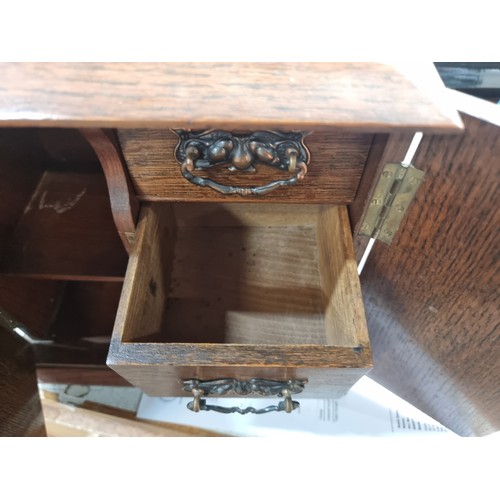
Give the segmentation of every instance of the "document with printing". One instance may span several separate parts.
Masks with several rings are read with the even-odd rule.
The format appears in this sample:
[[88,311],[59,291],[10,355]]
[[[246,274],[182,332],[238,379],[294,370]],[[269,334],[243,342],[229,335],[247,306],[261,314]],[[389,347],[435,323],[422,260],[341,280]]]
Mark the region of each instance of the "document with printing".
[[[278,436],[292,432],[313,436],[420,436],[424,434],[439,436],[457,436],[428,416],[367,377],[363,377],[346,395],[338,399],[308,399],[295,394],[292,400],[300,402],[300,406],[291,413],[279,412],[272,412],[261,414],[248,413],[243,415],[236,413],[226,414],[210,411],[193,412],[186,407],[193,398],[154,398],[143,395],[136,415],[140,418],[194,426],[233,435],[250,436]],[[278,405],[282,398],[269,398],[231,397],[217,398],[207,397],[207,404],[214,406],[245,408],[249,406],[259,409],[271,405]]]

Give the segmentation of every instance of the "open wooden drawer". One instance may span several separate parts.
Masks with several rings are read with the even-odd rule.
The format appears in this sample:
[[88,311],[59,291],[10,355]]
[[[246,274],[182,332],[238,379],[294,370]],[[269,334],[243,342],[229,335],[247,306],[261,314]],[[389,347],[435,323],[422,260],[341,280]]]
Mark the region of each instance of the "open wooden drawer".
[[371,367],[371,355],[346,206],[311,205],[208,203],[152,203],[143,205],[134,247],[129,262],[108,357],[108,365],[133,384],[153,396],[189,396],[183,382],[189,380],[207,381],[219,379],[293,381],[306,383],[300,397],[337,396],[345,392]]

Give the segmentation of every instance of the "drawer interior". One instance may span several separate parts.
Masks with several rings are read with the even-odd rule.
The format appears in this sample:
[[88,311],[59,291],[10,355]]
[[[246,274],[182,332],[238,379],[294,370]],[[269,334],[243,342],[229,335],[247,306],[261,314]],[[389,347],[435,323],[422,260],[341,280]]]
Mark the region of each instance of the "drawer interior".
[[116,327],[120,332],[122,342],[247,344],[356,346],[366,342],[366,334],[359,285],[352,250],[351,234],[345,206],[321,205],[178,203],[154,203],[143,207],[135,248],[129,263]]

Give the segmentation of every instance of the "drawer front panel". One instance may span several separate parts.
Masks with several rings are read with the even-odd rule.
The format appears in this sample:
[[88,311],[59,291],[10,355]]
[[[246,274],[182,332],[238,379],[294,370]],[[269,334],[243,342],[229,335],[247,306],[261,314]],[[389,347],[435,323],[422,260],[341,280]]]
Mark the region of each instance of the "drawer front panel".
[[[175,157],[175,150],[179,140],[177,135],[170,130],[138,129],[118,129],[118,135],[134,188],[140,199],[151,201],[166,201],[263,202],[325,203],[344,204],[351,203],[355,195],[373,138],[372,134],[353,134],[334,132],[314,132],[305,137],[304,142],[310,153],[310,160],[306,176],[294,185],[280,187],[262,196],[225,195],[206,187],[193,185],[182,176],[179,164]],[[221,185],[238,185],[245,187],[256,184],[264,185],[279,179],[286,179],[289,175],[277,176],[274,168],[257,166],[257,173],[231,173],[224,169],[219,169],[209,177]]]
[[[305,381],[304,390],[295,397],[299,400],[305,398],[338,397],[345,393],[364,375],[371,369],[371,353],[367,347],[357,358],[353,355],[353,361],[356,367],[343,366],[320,368],[305,367],[239,366],[207,366],[199,365],[179,366],[170,364],[166,362],[162,363],[148,364],[145,360],[149,358],[143,350],[134,350],[133,345],[112,346],[108,360],[108,365],[133,385],[140,388],[147,394],[154,397],[190,397],[192,393],[186,392],[183,388],[183,381],[194,379],[205,381],[212,380],[226,379],[249,380],[255,378],[280,381],[295,380]],[[239,397],[230,392],[226,397]],[[128,364],[123,361],[128,353]],[[251,395],[250,397],[258,397],[258,395]]]

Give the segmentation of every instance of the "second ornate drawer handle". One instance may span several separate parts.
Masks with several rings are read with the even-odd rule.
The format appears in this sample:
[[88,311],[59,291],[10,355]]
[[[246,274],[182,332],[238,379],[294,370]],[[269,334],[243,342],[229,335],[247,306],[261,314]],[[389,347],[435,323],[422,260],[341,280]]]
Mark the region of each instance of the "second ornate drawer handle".
[[[291,380],[284,382],[262,379],[253,379],[246,381],[241,381],[234,379],[221,379],[219,380],[204,381],[196,380],[188,380],[184,381],[184,390],[192,392],[194,398],[192,402],[188,403],[187,408],[194,412],[205,411],[216,411],[222,413],[234,413],[245,414],[249,413],[258,414],[268,413],[274,411],[283,411],[290,413],[301,405],[297,402],[292,400],[292,394],[301,393],[304,387],[304,382],[295,380]],[[225,407],[207,404],[206,400],[201,398],[202,396],[213,395],[224,395],[230,391],[240,395],[244,395],[255,393],[265,396],[280,396],[285,399],[277,405],[272,405],[259,409],[248,407],[243,409],[238,407]]]
[[[303,141],[304,134],[292,132],[288,133],[265,131],[248,134],[234,134],[226,131],[214,130],[199,133],[183,130],[176,130],[179,140],[175,154],[177,160],[181,165],[181,173],[189,181],[194,184],[205,187],[209,187],[223,194],[256,195],[262,195],[282,186],[291,186],[304,178],[307,172],[307,165],[310,155]],[[211,179],[198,176],[195,172],[201,172],[214,167],[225,166],[231,172],[238,172],[254,173],[256,170],[255,163],[262,163],[272,167],[282,172],[294,174],[287,179],[277,180],[261,186],[244,187],[223,185]]]

